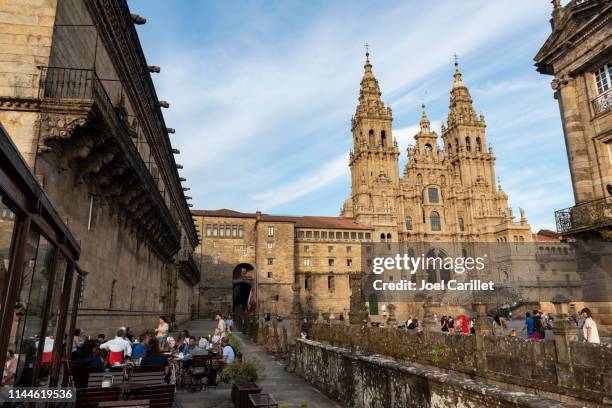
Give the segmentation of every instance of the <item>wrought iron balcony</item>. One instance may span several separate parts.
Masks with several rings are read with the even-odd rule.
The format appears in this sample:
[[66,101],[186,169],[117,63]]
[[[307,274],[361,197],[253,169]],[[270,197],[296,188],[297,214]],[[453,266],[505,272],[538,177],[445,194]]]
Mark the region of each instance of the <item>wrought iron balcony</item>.
[[612,89],[611,89],[592,100],[593,107],[595,115],[598,115],[612,109]]
[[608,197],[579,204],[573,207],[560,210],[555,212],[557,231],[563,234],[568,234],[592,230],[612,225],[612,198]]
[[194,258],[192,253],[184,249],[179,251],[178,257],[179,271],[180,275],[194,286],[200,281],[200,270],[196,261]]

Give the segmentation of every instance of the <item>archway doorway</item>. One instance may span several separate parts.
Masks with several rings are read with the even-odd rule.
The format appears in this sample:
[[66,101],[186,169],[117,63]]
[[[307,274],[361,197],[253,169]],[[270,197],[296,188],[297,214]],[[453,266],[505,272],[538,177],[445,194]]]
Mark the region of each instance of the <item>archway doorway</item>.
[[246,312],[249,306],[248,304],[254,284],[254,267],[247,263],[242,263],[235,267],[232,274],[233,280],[233,291],[232,295],[233,301],[233,307],[234,313],[239,312]]

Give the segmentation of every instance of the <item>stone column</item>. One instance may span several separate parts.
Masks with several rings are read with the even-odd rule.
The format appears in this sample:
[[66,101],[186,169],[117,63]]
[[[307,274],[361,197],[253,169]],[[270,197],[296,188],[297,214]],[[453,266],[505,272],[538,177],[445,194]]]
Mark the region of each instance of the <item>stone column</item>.
[[489,333],[490,328],[486,316],[487,304],[479,302],[472,304],[472,309],[476,312],[475,335],[475,340],[474,344],[476,357],[477,366],[480,371],[484,371],[486,368],[485,336]]
[[552,329],[554,337],[556,352],[556,362],[557,384],[566,386],[573,383],[573,374],[571,350],[570,343],[577,340],[577,336],[578,328],[568,319],[569,315],[569,307],[570,299],[562,295],[558,294],[551,301],[555,308],[555,318]]
[[295,339],[300,337],[302,325],[302,311],[300,299],[300,285],[296,283],[292,285],[293,294],[293,298],[291,314],[291,329],[289,335],[289,345],[295,345]]
[[439,306],[439,302],[433,302],[431,297],[428,297],[426,301],[422,306],[424,312],[424,316],[422,324],[423,330],[425,333],[440,331],[439,328],[440,328],[439,323],[435,318],[431,308]]
[[349,318],[351,327],[350,331],[351,341],[351,353],[354,355],[358,355],[367,353],[368,342],[367,335],[367,327],[369,319],[368,313],[361,286],[363,274],[362,272],[349,274],[351,292]]
[[561,112],[562,121],[573,186],[575,200],[576,204],[594,199],[592,168],[588,150],[587,141],[585,140],[584,129],[577,99],[575,79],[567,77],[562,78],[555,78],[551,85],[556,90],[556,94]]
[[260,346],[264,345],[265,343],[264,317],[264,303],[263,299],[259,301],[258,310],[258,327],[256,337],[256,344]]

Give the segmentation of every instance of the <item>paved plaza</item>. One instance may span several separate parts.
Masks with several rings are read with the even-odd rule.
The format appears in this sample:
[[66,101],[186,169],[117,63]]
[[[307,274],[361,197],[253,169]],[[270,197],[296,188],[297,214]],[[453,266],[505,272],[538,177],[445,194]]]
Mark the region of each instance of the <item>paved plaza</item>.
[[[273,356],[244,336],[239,332],[235,331],[233,335],[238,337],[245,343],[242,352],[246,359],[257,358],[261,363],[263,370],[257,383],[261,387],[263,392],[272,394],[279,403],[286,403],[287,408],[298,408],[305,404],[309,408],[341,407],[306,382],[297,375],[286,371],[284,363]],[[228,408],[233,407],[231,400],[231,385],[220,383],[216,390],[191,392],[179,389],[176,394],[176,404],[180,407],[189,408],[193,407],[204,408]],[[217,322],[209,320],[198,320],[186,323],[179,329],[188,329],[192,335],[197,337],[206,335],[214,331]]]

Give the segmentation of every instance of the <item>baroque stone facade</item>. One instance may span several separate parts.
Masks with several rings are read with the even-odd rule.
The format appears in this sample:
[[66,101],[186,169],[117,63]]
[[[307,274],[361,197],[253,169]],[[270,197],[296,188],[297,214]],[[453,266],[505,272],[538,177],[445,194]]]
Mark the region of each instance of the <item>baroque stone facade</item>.
[[536,67],[539,73],[554,76],[551,85],[560,109],[576,206],[556,212],[557,230],[568,240],[583,248],[584,256],[578,260],[581,277],[584,301],[593,309],[608,336],[612,331],[612,258],[612,161],[612,4],[605,0],[572,0],[562,7],[559,0],[554,0],[551,22],[552,32],[535,57]]
[[446,125],[443,125],[441,138],[431,130],[424,106],[419,131],[414,137],[416,143],[407,149],[408,160],[401,178],[398,169],[399,149],[392,135],[392,110],[382,102],[380,88],[367,55],[356,114],[352,117],[353,148],[349,157],[352,179],[351,195],[344,204],[341,215],[375,228],[374,240],[385,242],[416,242],[438,240],[442,242],[532,242],[532,233],[522,209],[519,222],[514,222],[512,209],[508,207],[508,196],[496,182],[494,166],[495,159],[492,146],[487,144],[484,116],[475,112],[470,94],[457,65],[450,97],[450,109]]
[[119,326],[131,325],[136,331],[154,327],[159,314],[175,314],[180,321],[189,318],[194,300],[193,287],[200,277],[192,255],[198,236],[185,199],[166,126],[134,24],[143,22],[131,14],[126,2],[78,0],[7,0],[0,3],[0,66],[0,121],[81,245],[79,267],[87,273],[81,293],[80,311],[77,325],[91,335],[103,332],[110,334]]

